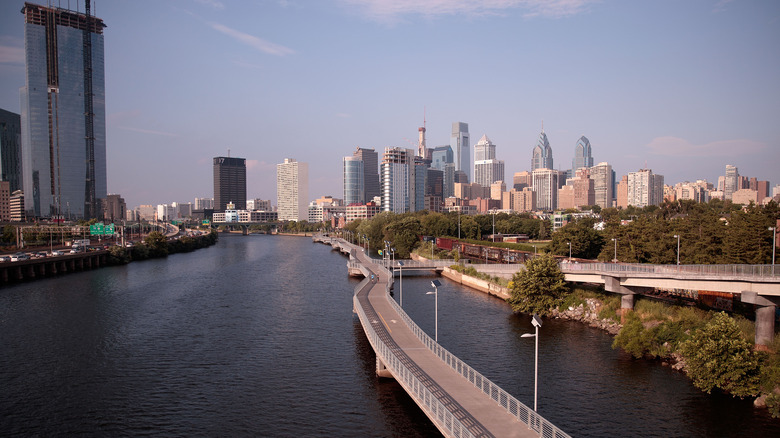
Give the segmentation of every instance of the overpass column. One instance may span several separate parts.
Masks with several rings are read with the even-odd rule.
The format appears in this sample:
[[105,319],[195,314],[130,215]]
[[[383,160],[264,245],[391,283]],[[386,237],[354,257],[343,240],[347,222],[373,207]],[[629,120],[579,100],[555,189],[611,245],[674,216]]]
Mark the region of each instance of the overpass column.
[[635,299],[635,292],[621,284],[621,279],[617,277],[603,276],[606,291],[621,294],[621,309],[620,313],[621,319],[621,324],[625,323],[625,318],[628,313],[633,310]]
[[774,335],[776,304],[768,299],[759,295],[755,292],[741,292],[741,302],[756,305],[756,316],[755,325],[756,329],[755,342],[757,350],[767,351],[772,343]]
[[386,367],[385,365],[377,355],[376,360],[376,373],[378,377],[390,378],[394,378],[394,377],[391,373]]
[[630,293],[621,295],[621,324],[625,323],[625,319],[627,314],[634,309],[635,297],[635,293]]

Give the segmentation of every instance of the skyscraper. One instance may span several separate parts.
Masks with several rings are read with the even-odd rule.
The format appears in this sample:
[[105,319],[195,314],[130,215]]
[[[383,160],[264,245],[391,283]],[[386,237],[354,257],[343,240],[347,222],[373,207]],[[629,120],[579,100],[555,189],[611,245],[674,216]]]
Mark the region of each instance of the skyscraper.
[[22,189],[21,180],[22,180],[21,159],[21,122],[20,115],[4,110],[0,109],[0,180],[9,182],[9,193]]
[[731,200],[733,193],[741,188],[739,183],[740,179],[737,167],[732,165],[726,165],[724,184],[724,199]]
[[228,203],[234,203],[236,210],[244,210],[246,207],[246,167],[244,158],[226,157],[215,157],[213,160],[214,210],[218,212],[225,212]]
[[485,134],[475,146],[474,177],[474,182],[489,189],[493,183],[497,181],[504,182],[505,175],[504,166],[504,161],[496,159],[496,147]]
[[295,159],[285,158],[283,163],[277,164],[277,201],[278,219],[282,221],[303,221],[308,219],[308,164],[296,161]]
[[359,146],[353,154],[353,156],[359,159],[363,162],[364,174],[364,197],[363,202],[371,202],[375,199],[373,198],[381,195],[380,184],[378,169],[378,153],[373,149],[360,148]]
[[638,207],[645,207],[651,205],[659,205],[663,202],[664,186],[664,179],[663,175],[653,174],[651,169],[641,169],[636,172],[629,172],[627,180],[627,205],[632,205]]
[[455,170],[463,172],[468,180],[470,182],[472,177],[471,172],[470,147],[470,140],[468,130],[468,124],[461,122],[454,122],[452,125],[451,141],[450,145],[455,155]]
[[593,167],[593,159],[591,153],[591,146],[589,140],[583,135],[578,141],[575,147],[574,157],[572,161],[572,168],[569,177],[572,178],[576,175],[577,170],[584,167]]
[[611,165],[606,162],[602,162],[590,168],[590,176],[594,182],[595,204],[600,206],[602,208],[608,208],[612,206],[614,179],[613,173]]
[[381,165],[382,211],[389,211],[397,213],[401,213],[413,211],[414,200],[412,199],[415,181],[414,162],[414,151],[411,149],[407,149],[396,147],[391,148],[389,147],[385,149]]
[[[537,169],[554,169],[552,150],[547,137],[543,129],[542,130],[533,151],[531,170],[532,172]],[[539,203],[538,197],[536,202]]]
[[344,157],[343,162],[343,179],[344,205],[361,204],[365,203],[364,165],[363,161],[356,157]]
[[552,211],[557,208],[557,194],[559,186],[558,182],[559,180],[560,172],[552,169],[541,168],[537,169],[532,172],[532,183],[533,191],[536,192],[536,208],[541,210]]
[[81,13],[55,7],[47,7],[26,3],[22,10],[25,20],[25,47],[26,79],[21,91],[22,159],[22,183],[28,215],[40,217],[68,214],[72,218],[96,218],[103,213],[98,203],[107,196],[105,120],[105,101],[103,21],[90,15],[90,3],[86,1],[86,13]]

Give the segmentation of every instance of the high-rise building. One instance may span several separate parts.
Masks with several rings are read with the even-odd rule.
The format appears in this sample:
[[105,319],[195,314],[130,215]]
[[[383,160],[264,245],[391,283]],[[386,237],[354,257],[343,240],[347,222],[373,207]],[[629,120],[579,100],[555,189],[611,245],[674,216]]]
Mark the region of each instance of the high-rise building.
[[105,220],[110,222],[119,221],[126,219],[125,215],[127,208],[125,200],[118,194],[108,194],[103,204],[104,211],[103,216]]
[[359,159],[363,162],[364,175],[363,179],[364,183],[364,197],[363,202],[373,202],[374,198],[381,195],[380,182],[378,170],[378,154],[374,149],[360,148],[359,146],[353,154],[353,156]]
[[738,170],[736,166],[730,165],[726,165],[725,175],[724,182],[724,200],[731,200],[733,193],[740,189],[740,182]]
[[664,184],[664,179],[663,175],[653,174],[651,169],[641,169],[636,172],[629,172],[627,180],[627,204],[639,207],[645,207],[651,205],[659,205],[663,202]]
[[9,189],[11,184],[7,181],[0,181],[0,221],[5,222],[10,221],[10,201],[11,193]]
[[451,142],[450,146],[454,152],[455,166],[455,170],[463,172],[467,180],[466,182],[471,181],[470,139],[468,129],[468,124],[461,122],[454,122],[452,125]]
[[196,197],[194,201],[194,210],[203,210],[208,209],[210,210],[214,208],[214,199],[212,198],[198,198]]
[[345,205],[365,203],[364,164],[362,160],[354,156],[343,158],[343,193]]
[[21,144],[21,115],[0,109],[0,180],[9,182],[10,192],[22,189]]
[[381,166],[381,197],[382,201],[381,210],[402,213],[412,211],[414,205],[413,194],[415,182],[414,159],[414,150],[397,147],[385,148]]
[[232,202],[237,210],[246,210],[246,159],[233,157],[214,157],[213,162],[214,210],[220,212],[225,212],[228,203]]
[[614,180],[614,173],[611,165],[606,162],[602,162],[590,168],[590,178],[594,181],[595,204],[600,206],[602,208],[607,208],[612,207]]
[[278,219],[281,221],[304,221],[308,219],[308,164],[289,158],[285,158],[283,163],[277,164],[277,203]]
[[574,157],[572,161],[572,167],[570,177],[574,177],[578,169],[585,167],[589,168],[593,166],[593,159],[591,153],[591,146],[587,137],[581,136],[575,147]]
[[25,85],[21,89],[22,163],[22,186],[27,198],[25,205],[28,213],[37,217],[64,215],[66,208],[72,218],[96,218],[103,213],[99,204],[107,193],[105,115],[105,100],[103,20],[90,15],[89,7],[82,13],[56,7],[47,7],[26,3],[22,9],[25,21],[25,52],[26,72]]
[[429,163],[422,157],[418,156],[414,157],[412,169],[412,183],[410,187],[410,205],[411,211],[421,211],[425,209],[425,196],[427,175],[427,171],[429,167]]
[[504,168],[504,161],[496,159],[496,147],[485,134],[475,146],[474,177],[474,182],[488,188],[496,181],[504,182],[505,177]]
[[487,160],[496,158],[496,146],[490,140],[486,135],[483,135],[478,142],[474,146],[475,153],[474,154],[474,160],[476,161]]
[[616,194],[615,199],[617,208],[625,208],[629,205],[628,202],[628,175],[623,175],[621,179],[616,186]]
[[531,170],[533,171],[537,169],[554,169],[552,150],[545,132],[542,130],[533,151]]
[[560,172],[552,169],[543,168],[532,171],[532,187],[534,192],[536,192],[536,208],[540,210],[551,211],[557,209],[557,191],[558,193]]
[[513,176],[513,188],[519,191],[523,190],[523,188],[532,186],[532,176],[530,172],[526,171],[516,172]]
[[435,147],[432,151],[432,160],[431,167],[443,171],[445,168],[446,164],[454,164],[453,149],[448,145]]

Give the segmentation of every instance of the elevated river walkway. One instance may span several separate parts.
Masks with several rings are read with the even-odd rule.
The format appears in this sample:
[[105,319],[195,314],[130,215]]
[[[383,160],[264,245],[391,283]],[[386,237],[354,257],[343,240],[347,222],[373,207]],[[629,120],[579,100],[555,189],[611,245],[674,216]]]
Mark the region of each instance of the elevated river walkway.
[[446,350],[420,329],[390,296],[389,292],[393,279],[392,273],[383,266],[381,261],[372,259],[359,247],[340,239],[316,236],[313,240],[331,245],[335,248],[350,255],[348,267],[352,274],[361,273],[365,278],[355,289],[353,307],[376,354],[378,376],[395,378],[410,396],[443,434],[448,437],[535,437],[540,436],[553,438],[569,436]]

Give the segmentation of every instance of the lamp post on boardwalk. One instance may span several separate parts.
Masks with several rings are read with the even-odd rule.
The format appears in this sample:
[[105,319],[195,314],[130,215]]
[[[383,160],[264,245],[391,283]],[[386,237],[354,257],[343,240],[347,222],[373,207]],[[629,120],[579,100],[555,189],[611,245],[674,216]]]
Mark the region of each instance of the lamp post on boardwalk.
[[616,238],[612,238],[611,240],[615,243],[614,248],[614,257],[613,262],[616,263],[617,263],[617,243],[618,239]]
[[400,306],[403,307],[403,297],[402,278],[402,268],[404,264],[403,261],[398,261],[399,270],[400,282]]
[[772,248],[772,275],[774,278],[775,269],[775,265],[776,243],[776,227],[770,227],[767,229],[773,231]]
[[677,238],[677,264],[679,267],[680,263],[680,235],[674,235],[673,237]]
[[426,292],[426,294],[435,294],[435,341],[438,342],[438,287],[442,284],[437,280],[433,280],[430,285],[435,288],[433,292]]
[[533,314],[532,319],[532,324],[535,328],[535,334],[526,333],[521,335],[521,338],[535,337],[535,364],[534,387],[534,411],[538,412],[537,398],[538,392],[538,358],[539,336],[539,329],[542,325],[541,319],[535,314]]
[[492,209],[492,221],[493,237],[493,241],[495,244],[495,209],[496,208]]
[[569,261],[571,261],[572,255],[571,242],[567,242],[569,249]]

